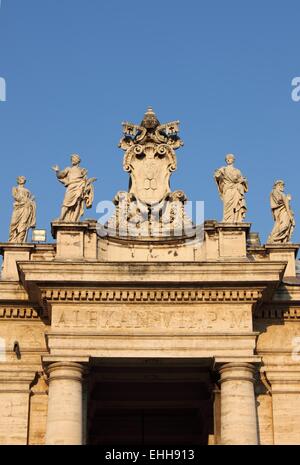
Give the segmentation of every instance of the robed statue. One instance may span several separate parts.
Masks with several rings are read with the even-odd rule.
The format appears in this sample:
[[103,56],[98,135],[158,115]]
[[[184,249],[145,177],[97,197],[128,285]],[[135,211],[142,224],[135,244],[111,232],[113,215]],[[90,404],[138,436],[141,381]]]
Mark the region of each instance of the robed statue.
[[247,209],[245,198],[245,193],[248,192],[248,183],[246,178],[242,174],[239,169],[235,168],[234,165],[235,158],[233,154],[228,154],[225,159],[227,166],[217,169],[214,174],[214,178],[216,182],[220,196],[223,202],[223,222],[230,223],[237,223],[242,222],[245,217]]
[[71,222],[78,222],[84,213],[84,205],[87,208],[91,208],[94,200],[94,189],[93,184],[96,180],[96,178],[87,178],[87,169],[80,167],[81,160],[79,155],[73,154],[71,157],[71,162],[72,166],[68,167],[61,171],[57,165],[52,168],[55,172],[58,179],[66,188],[66,191],[61,211],[60,221]]
[[36,205],[35,200],[33,196],[27,188],[25,188],[26,180],[25,176],[19,176],[17,179],[17,186],[12,188],[12,193],[14,200],[13,208],[13,212],[11,220],[10,229],[9,242],[18,243],[22,243],[26,242],[29,230],[35,227],[36,223]]
[[295,227],[295,223],[294,214],[290,206],[291,197],[289,194],[285,195],[284,191],[285,183],[281,180],[279,180],[274,183],[273,189],[270,195],[270,204],[273,218],[275,222],[273,229],[268,239],[268,243],[285,243],[290,242],[291,238],[293,232]]

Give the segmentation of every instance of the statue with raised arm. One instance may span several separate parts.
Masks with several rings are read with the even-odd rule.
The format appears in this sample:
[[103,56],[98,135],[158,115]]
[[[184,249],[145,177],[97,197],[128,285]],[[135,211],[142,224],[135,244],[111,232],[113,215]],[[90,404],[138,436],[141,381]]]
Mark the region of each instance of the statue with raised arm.
[[61,171],[57,165],[52,168],[55,172],[58,179],[66,188],[66,191],[61,211],[60,221],[71,222],[78,222],[84,213],[84,205],[87,208],[91,208],[94,200],[94,189],[93,184],[96,180],[96,178],[88,178],[86,169],[80,167],[81,160],[79,155],[73,154],[71,157],[71,162],[72,166],[68,167]]
[[248,184],[247,180],[238,169],[234,167],[235,158],[233,154],[228,154],[225,159],[227,166],[217,169],[214,174],[214,178],[216,182],[220,196],[223,202],[223,222],[230,223],[237,223],[242,222],[245,217],[247,209],[245,198],[245,193],[248,192]]
[[285,243],[290,242],[293,231],[295,227],[295,223],[294,214],[290,206],[291,196],[284,193],[284,189],[285,185],[283,180],[279,180],[274,183],[273,189],[270,195],[270,204],[272,212],[273,218],[275,222],[273,229],[268,239],[268,243]]
[[35,227],[36,223],[36,206],[35,199],[27,188],[25,188],[26,180],[25,176],[19,176],[17,179],[17,186],[12,188],[12,194],[14,199],[13,212],[11,220],[10,229],[9,242],[18,243],[22,243],[26,242],[29,230]]

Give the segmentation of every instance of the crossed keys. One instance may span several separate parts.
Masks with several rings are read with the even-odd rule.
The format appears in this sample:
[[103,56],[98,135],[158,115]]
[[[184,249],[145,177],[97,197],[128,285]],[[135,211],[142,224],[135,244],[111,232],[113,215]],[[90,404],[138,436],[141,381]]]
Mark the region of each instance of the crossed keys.
[[[143,127],[132,123],[127,122],[123,122],[122,125],[123,129],[123,133],[125,136],[132,137],[134,138],[143,134],[143,138],[145,134],[146,135],[147,130]],[[162,125],[160,125],[157,127],[155,132],[159,133],[163,133],[167,136],[173,136],[178,134],[179,130],[179,121],[173,121]]]

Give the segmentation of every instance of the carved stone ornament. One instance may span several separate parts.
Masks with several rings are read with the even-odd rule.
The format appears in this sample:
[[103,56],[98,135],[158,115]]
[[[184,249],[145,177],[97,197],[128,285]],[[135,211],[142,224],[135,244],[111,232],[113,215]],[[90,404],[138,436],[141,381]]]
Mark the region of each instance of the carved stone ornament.
[[155,113],[149,107],[140,126],[129,123],[123,123],[123,129],[124,137],[121,139],[120,146],[125,152],[123,167],[130,175],[130,186],[129,193],[134,195],[136,199],[148,205],[153,205],[163,200],[170,191],[170,185],[169,185],[171,173],[176,170],[176,158],[174,150],[179,148],[183,143],[178,136],[179,126],[178,121],[161,125],[157,119]]
[[248,192],[248,181],[242,174],[240,170],[234,167],[235,157],[233,154],[227,154],[225,160],[227,165],[215,170],[214,177],[220,196],[223,202],[223,222],[228,223],[239,223],[243,221],[245,217],[247,209],[245,197],[245,193]]
[[93,183],[98,179],[94,178],[87,178],[87,169],[80,167],[81,159],[78,154],[73,154],[71,157],[71,166],[61,171],[57,165],[52,167],[58,180],[65,186],[66,191],[61,210],[60,221],[75,223],[75,222],[79,222],[84,213],[84,207],[91,208],[94,200],[94,190]]
[[288,193],[287,196],[284,192],[285,183],[281,180],[279,180],[274,183],[273,189],[270,195],[270,204],[274,221],[274,226],[272,231],[268,239],[268,243],[286,243],[290,242],[295,226],[295,217],[290,205],[291,197]]
[[34,197],[29,190],[25,188],[26,180],[25,176],[19,176],[17,179],[17,187],[13,187],[12,193],[14,200],[13,212],[10,227],[9,242],[14,243],[18,243],[20,244],[26,242],[28,238],[28,233],[31,228],[35,228],[36,222],[36,203]]
[[118,235],[141,236],[160,236],[173,235],[176,228],[178,235],[183,235],[182,230],[192,226],[191,220],[186,216],[184,208],[187,198],[182,191],[171,192],[170,185],[170,177],[177,167],[175,150],[181,147],[183,143],[178,135],[180,122],[176,121],[161,125],[152,109],[148,108],[140,125],[136,125],[128,122],[123,123],[123,136],[119,145],[125,152],[123,166],[124,170],[129,173],[129,192],[118,192],[114,200],[116,211],[114,216],[109,223],[109,229],[119,229]]

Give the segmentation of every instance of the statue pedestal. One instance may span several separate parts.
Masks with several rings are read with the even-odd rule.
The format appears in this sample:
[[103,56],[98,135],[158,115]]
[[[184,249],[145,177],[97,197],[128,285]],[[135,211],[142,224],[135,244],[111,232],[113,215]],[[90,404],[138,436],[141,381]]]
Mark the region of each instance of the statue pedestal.
[[242,259],[247,257],[247,241],[252,223],[230,223],[218,222],[215,220],[207,220],[204,222],[205,240],[205,256],[207,260],[232,259]]
[[217,223],[215,226],[215,230],[219,237],[219,257],[228,259],[233,258],[239,258],[247,256],[247,238],[250,231],[251,225],[250,223]]
[[57,221],[51,223],[53,238],[57,240],[57,248],[56,259],[82,260],[85,259],[97,259],[97,243],[96,220],[89,220],[76,223],[72,223]]
[[271,261],[287,261],[287,266],[285,270],[284,277],[296,277],[296,266],[295,261],[300,246],[299,244],[285,243],[280,244],[266,244],[265,247]]
[[19,281],[19,275],[17,267],[17,261],[29,261],[31,253],[35,248],[35,244],[25,244],[4,243],[0,245],[0,252],[3,257],[3,264],[2,268],[1,279],[4,280]]

